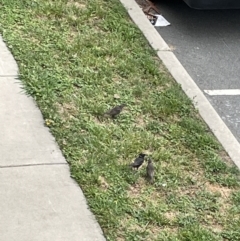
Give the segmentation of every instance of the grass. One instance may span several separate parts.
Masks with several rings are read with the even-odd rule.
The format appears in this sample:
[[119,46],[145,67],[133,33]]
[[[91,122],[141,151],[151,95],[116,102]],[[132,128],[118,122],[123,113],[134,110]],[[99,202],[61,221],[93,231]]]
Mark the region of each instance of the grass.
[[[177,241],[207,241],[240,240],[240,196],[239,173],[201,119],[189,100],[162,65],[138,29],[131,21],[118,0],[107,1],[103,0],[40,0],[2,0],[0,4],[0,31],[16,59],[20,69],[20,78],[27,93],[33,96],[42,112],[46,125],[50,128],[71,168],[71,175],[81,186],[90,206],[101,226],[107,240],[128,241],[140,240]],[[128,164],[141,152],[147,152],[152,156],[156,170],[155,182],[152,186],[145,180],[145,166],[137,172],[130,170]],[[128,108],[115,120],[101,117],[104,111],[120,103],[126,103]]]

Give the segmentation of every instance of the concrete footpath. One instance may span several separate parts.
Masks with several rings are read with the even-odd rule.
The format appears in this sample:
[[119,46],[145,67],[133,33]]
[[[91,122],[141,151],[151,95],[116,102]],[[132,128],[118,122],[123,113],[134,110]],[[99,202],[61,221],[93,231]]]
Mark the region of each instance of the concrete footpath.
[[89,210],[84,196],[80,188],[70,176],[69,168],[66,162],[48,129],[44,126],[44,122],[41,114],[39,110],[36,106],[32,98],[26,96],[21,88],[21,85],[17,79],[18,69],[15,61],[0,37],[0,241],[7,241],[104,241],[105,239],[99,226],[91,212]]

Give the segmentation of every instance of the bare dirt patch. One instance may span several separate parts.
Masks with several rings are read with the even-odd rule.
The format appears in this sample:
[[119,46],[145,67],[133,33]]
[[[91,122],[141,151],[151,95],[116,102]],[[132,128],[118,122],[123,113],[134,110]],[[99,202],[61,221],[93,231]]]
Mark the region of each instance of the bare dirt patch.
[[106,180],[103,176],[99,176],[98,179],[100,185],[103,190],[107,190],[109,186],[109,185]]
[[143,118],[144,117],[138,116],[135,120],[136,126],[139,127],[144,127],[145,126],[145,122]]
[[178,214],[177,212],[166,212],[164,215],[168,220],[173,221],[175,219]]
[[67,4],[67,6],[72,7],[73,6],[79,9],[85,9],[86,8],[86,4],[78,2],[73,1],[69,1]]
[[56,103],[57,110],[62,117],[62,118],[66,120],[66,121],[70,119],[74,119],[78,112],[76,106],[72,103],[64,103],[62,104]]
[[142,178],[140,178],[137,183],[133,184],[135,185],[130,186],[128,192],[127,192],[129,197],[134,198],[140,197],[139,196],[143,192],[143,188],[142,187],[144,186],[145,182],[146,181]]
[[226,163],[230,165],[228,166],[232,166],[234,164],[235,165],[229,156],[226,152],[226,151],[223,150],[222,152],[221,150],[219,154]]
[[215,184],[211,184],[208,182],[206,183],[205,184],[206,189],[210,192],[216,193],[220,193],[222,198],[229,198],[229,197],[231,194],[232,190],[226,187],[223,187]]

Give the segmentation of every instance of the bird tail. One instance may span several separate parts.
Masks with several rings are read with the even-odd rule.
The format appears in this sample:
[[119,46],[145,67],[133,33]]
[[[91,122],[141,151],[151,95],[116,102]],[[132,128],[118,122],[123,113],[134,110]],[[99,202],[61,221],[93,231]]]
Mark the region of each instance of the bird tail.
[[149,179],[149,181],[152,185],[154,181],[154,176],[151,176]]

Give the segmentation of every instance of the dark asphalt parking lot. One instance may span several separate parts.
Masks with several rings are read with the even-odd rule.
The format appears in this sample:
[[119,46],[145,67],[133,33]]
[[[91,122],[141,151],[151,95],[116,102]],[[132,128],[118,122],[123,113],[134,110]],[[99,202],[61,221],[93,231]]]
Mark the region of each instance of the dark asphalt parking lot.
[[[157,30],[172,49],[174,53],[196,83],[202,91],[207,90],[219,90],[240,89],[240,10],[197,10],[189,8],[183,1],[175,0],[157,0],[155,3],[163,16],[172,24],[167,27],[156,27]],[[204,93],[210,102],[238,140],[240,143],[240,95],[228,96],[230,95],[220,95],[210,96]]]

